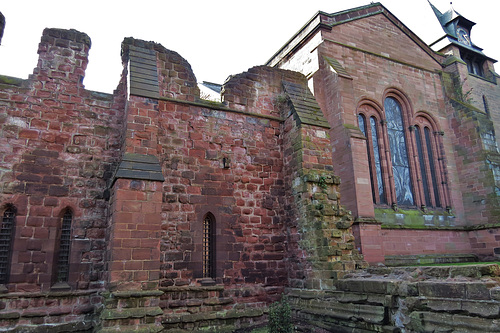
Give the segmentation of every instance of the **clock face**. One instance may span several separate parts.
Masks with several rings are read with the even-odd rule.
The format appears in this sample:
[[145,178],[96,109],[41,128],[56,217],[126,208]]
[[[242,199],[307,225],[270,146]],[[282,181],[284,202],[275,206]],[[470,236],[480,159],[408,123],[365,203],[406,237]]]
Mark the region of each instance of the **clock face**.
[[458,27],[456,32],[457,32],[458,41],[463,44],[470,46],[471,44],[469,35],[467,30],[461,27]]

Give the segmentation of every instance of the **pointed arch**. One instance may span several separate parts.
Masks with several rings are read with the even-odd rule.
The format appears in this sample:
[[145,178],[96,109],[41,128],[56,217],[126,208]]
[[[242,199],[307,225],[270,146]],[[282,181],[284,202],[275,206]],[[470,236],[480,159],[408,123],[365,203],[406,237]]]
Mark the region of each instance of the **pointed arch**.
[[414,186],[416,179],[412,171],[415,167],[414,162],[410,157],[415,155],[413,148],[413,141],[409,133],[412,116],[413,113],[409,99],[403,93],[398,90],[393,88],[386,90],[384,96],[385,136],[390,157],[387,162],[390,164],[392,182],[391,186],[394,190],[392,198],[392,205],[415,206],[415,199]]
[[0,284],[4,284],[8,283],[10,274],[11,261],[12,257],[12,248],[14,240],[15,231],[15,227],[16,209],[14,205],[10,204],[5,204],[2,210],[2,217],[0,229]]
[[381,140],[381,118],[381,112],[382,108],[375,102],[371,100],[362,100],[358,105],[358,126],[366,138],[367,154],[372,193],[372,199],[375,204],[387,204],[387,196],[386,198],[388,180],[384,178],[385,172],[382,170],[386,167],[382,161],[385,157],[385,154]]
[[442,132],[437,121],[429,112],[423,111],[414,112],[409,98],[402,92],[394,88],[388,88],[384,93],[383,97],[384,107],[380,107],[375,101],[366,99],[359,102],[357,109],[358,122],[360,129],[367,139],[367,151],[372,189],[373,203],[382,205],[419,207],[423,209],[427,207],[449,209],[450,202],[446,176],[446,165],[442,140]]
[[441,137],[443,132],[439,129],[438,124],[432,116],[428,113],[423,111],[418,111],[415,117],[415,132],[417,151],[418,152],[420,180],[421,180],[420,189],[423,199],[421,204],[427,207],[442,208],[449,206],[448,192],[445,172],[444,157],[442,149]]
[[61,213],[61,220],[60,227],[58,231],[58,236],[56,240],[55,263],[54,277],[55,283],[67,283],[69,279],[70,265],[71,241],[71,234],[73,219],[73,212],[71,208],[67,207]]

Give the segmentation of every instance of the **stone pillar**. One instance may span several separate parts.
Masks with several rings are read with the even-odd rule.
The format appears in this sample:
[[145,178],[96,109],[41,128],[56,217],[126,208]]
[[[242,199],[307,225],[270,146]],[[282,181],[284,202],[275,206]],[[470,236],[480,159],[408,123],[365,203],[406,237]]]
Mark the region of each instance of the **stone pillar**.
[[104,295],[105,301],[105,308],[101,314],[102,331],[114,330],[117,326],[129,330],[147,330],[153,332],[162,330],[160,316],[163,312],[159,306],[160,297],[162,293],[159,289],[161,220],[161,213],[162,197],[161,186],[163,179],[160,166],[156,157],[150,155],[130,154],[125,154],[116,174],[116,179],[111,189],[110,210],[111,210],[108,246],[108,279],[107,286],[108,292]]
[[[162,330],[161,319],[163,312],[159,305],[162,292],[158,289],[160,274],[160,251],[163,172],[158,156],[158,78],[156,74],[156,52],[150,49],[133,48],[125,51],[124,62],[131,58],[131,72],[127,82],[130,89],[130,95],[127,102],[125,135],[122,150],[124,154],[115,174],[110,191],[110,209],[108,251],[107,263],[108,267],[107,292],[104,296],[105,307],[100,316],[102,332],[119,330],[132,331],[157,332]],[[145,90],[143,85],[138,84],[135,76],[137,72],[137,58],[141,58],[149,67],[150,79]]]

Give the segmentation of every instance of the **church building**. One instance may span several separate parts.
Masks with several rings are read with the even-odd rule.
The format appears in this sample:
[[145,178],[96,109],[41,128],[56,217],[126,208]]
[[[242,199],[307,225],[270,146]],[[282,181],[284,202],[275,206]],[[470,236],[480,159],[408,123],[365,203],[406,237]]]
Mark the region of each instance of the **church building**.
[[[500,288],[493,280],[469,282],[458,287],[405,281],[400,289],[394,281],[349,281],[360,270],[419,264],[496,260],[500,254],[500,123],[500,91],[494,63],[471,38],[474,23],[452,9],[443,13],[431,4],[444,35],[429,46],[379,2],[335,13],[318,12],[265,63],[229,77],[222,85],[198,81],[187,59],[159,44],[129,37],[123,40],[121,51],[123,71],[113,94],[86,90],[83,84],[91,42],[89,35],[75,30],[45,28],[38,49],[39,61],[28,79],[0,76],[0,331],[61,332],[136,332],[243,331],[266,324],[269,305],[285,294],[292,299],[295,323],[305,331],[324,332],[345,329],[385,332],[424,327],[422,332],[441,327],[461,329],[470,321],[483,332],[500,318]],[[465,299],[462,308],[448,311],[463,317],[446,317],[440,304],[450,297]],[[0,14],[0,40],[9,20]],[[500,272],[489,266],[480,274],[498,276]],[[422,303],[428,295],[433,302]]]
[[486,56],[470,37],[474,23],[452,9],[443,13],[430,4],[445,34],[429,46],[382,6],[368,6],[332,14],[320,12],[268,61],[267,65],[301,72],[307,77],[309,86],[328,120],[334,161],[334,171],[341,179],[342,204],[351,210],[355,219],[354,230],[357,245],[368,262],[404,263],[438,260],[457,260],[465,254],[488,258],[500,252],[497,228],[500,216],[500,157],[498,147],[500,139],[494,134],[500,130],[500,92],[493,64],[497,61]]

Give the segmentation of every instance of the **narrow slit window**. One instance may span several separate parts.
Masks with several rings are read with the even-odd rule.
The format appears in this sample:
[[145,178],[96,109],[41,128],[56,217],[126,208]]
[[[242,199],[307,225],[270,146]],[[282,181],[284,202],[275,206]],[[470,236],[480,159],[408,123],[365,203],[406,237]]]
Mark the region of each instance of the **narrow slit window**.
[[63,216],[62,224],[61,229],[58,255],[57,266],[56,278],[56,282],[68,282],[69,276],[69,263],[71,243],[71,234],[72,214],[70,210],[68,209]]
[[379,147],[378,140],[378,131],[377,122],[376,118],[372,116],[370,119],[371,132],[372,138],[371,143],[372,141],[373,152],[375,167],[379,198],[379,203],[386,203],[385,197],[383,177],[382,176],[382,172]]
[[372,196],[373,202],[376,204],[377,200],[375,192],[375,181],[372,168],[371,147],[371,142],[369,138],[368,137],[365,118],[364,115],[360,114],[358,116],[358,121],[359,127],[365,137],[367,137],[367,143],[366,141],[368,159],[369,169],[370,178],[371,182]]
[[426,206],[431,208],[432,204],[429,189],[427,170],[424,158],[424,149],[422,143],[421,131],[418,125],[415,129],[415,135],[419,162],[421,175],[421,178]]
[[432,187],[434,192],[435,202],[435,206],[438,207],[442,207],[441,202],[439,194],[439,188],[436,171],[436,168],[434,160],[434,156],[431,143],[431,136],[430,129],[427,127],[424,128],[424,132],[426,143],[428,156],[430,167],[430,171],[432,183]]
[[489,117],[490,113],[487,97],[484,95],[482,96],[484,108],[485,111],[488,115]]
[[7,284],[10,271],[11,256],[11,252],[12,244],[15,219],[15,213],[14,208],[10,207],[5,210],[3,215],[2,220],[0,231],[0,284]]
[[203,224],[203,277],[210,278],[215,278],[215,219],[212,214],[207,214],[204,219]]

